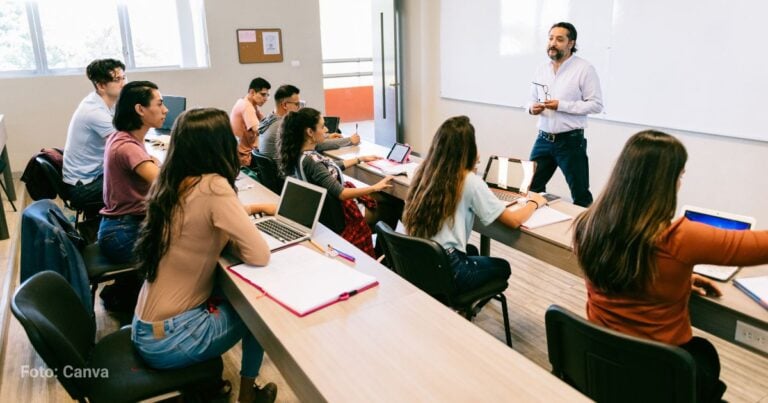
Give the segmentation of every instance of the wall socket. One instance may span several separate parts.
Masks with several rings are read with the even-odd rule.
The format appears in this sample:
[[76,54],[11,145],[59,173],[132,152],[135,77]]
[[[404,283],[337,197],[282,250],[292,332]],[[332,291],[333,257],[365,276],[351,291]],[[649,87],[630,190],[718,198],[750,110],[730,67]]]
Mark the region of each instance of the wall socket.
[[740,321],[736,321],[736,329],[735,340],[765,353],[768,353],[768,331],[760,329],[751,325]]

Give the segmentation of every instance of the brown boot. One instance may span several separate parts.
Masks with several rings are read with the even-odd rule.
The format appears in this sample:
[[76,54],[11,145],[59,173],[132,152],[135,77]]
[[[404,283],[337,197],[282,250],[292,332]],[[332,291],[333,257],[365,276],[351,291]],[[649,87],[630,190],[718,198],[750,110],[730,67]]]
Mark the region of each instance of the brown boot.
[[270,382],[260,388],[255,385],[253,386],[255,395],[254,402],[257,403],[272,403],[276,400],[277,392],[277,387],[274,383]]

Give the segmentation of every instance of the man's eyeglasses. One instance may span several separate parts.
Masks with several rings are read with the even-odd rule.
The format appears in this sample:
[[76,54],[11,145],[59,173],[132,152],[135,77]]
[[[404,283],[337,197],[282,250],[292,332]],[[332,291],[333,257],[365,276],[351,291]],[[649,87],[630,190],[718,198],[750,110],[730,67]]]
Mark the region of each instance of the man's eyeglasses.
[[125,75],[121,75],[123,76],[119,76],[113,77],[111,81],[117,83],[122,82],[127,80],[127,76]]
[[265,98],[269,98],[270,95],[269,92],[259,92],[260,95]]
[[287,104],[292,104],[296,105],[296,107],[300,109],[304,107],[306,105],[306,101],[302,100],[298,100],[300,101],[283,101]]

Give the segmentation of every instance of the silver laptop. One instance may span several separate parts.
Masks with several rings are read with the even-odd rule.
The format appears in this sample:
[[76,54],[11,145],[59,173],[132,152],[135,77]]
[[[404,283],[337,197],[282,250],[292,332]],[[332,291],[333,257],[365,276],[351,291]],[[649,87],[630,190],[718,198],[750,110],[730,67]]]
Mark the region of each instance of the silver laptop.
[[[698,222],[724,229],[739,230],[749,230],[753,228],[756,222],[754,218],[733,214],[692,206],[684,206],[682,210],[682,215],[691,221]],[[694,266],[694,272],[709,277],[722,281],[726,281],[734,275],[740,268],[735,266],[727,266],[707,265],[702,264]]]
[[255,220],[254,223],[264,236],[271,251],[277,250],[301,242],[310,238],[316,225],[327,193],[326,189],[291,177],[287,177],[281,194],[281,198],[275,216],[264,217]]
[[483,177],[484,180],[494,194],[502,201],[509,205],[513,204],[527,193],[531,183],[535,169],[535,162],[531,161],[525,161],[513,158],[495,156],[491,156],[488,161]]

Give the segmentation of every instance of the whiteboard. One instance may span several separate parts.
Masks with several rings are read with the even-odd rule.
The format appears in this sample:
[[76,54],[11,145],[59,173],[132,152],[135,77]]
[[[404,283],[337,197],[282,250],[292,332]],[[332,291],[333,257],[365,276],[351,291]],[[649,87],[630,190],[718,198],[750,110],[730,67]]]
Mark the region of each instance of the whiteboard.
[[761,19],[768,11],[768,2],[753,0],[732,1],[656,0],[479,0],[472,2],[457,0],[441,0],[441,97],[515,107],[525,106],[530,92],[530,82],[537,67],[548,61],[545,50],[549,27],[557,21],[570,21],[578,29],[577,54],[594,65],[601,80],[605,109],[603,113],[593,117],[653,127],[666,128],[768,141],[768,125],[759,120],[764,94],[768,94],[768,43]]

